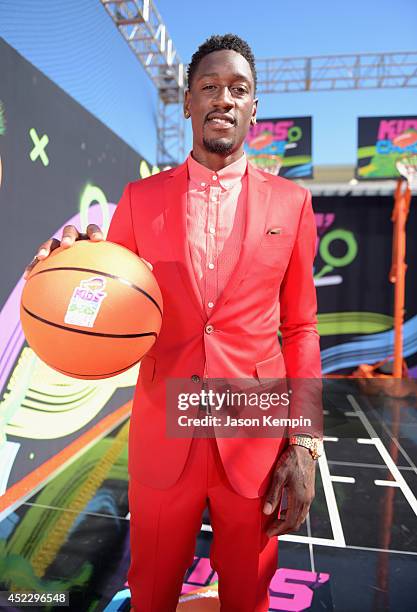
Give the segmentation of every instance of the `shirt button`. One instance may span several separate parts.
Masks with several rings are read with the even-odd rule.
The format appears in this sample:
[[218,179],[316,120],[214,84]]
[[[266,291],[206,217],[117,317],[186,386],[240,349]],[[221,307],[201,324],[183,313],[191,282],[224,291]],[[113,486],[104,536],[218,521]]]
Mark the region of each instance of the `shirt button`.
[[209,303],[208,301],[208,307],[211,308],[214,306],[214,303],[210,301]]
[[213,325],[209,324],[205,327],[205,331],[207,334],[211,334],[214,330],[214,329]]
[[215,227],[211,226],[210,226],[209,230],[210,234],[215,234]]
[[196,374],[193,374],[191,377],[192,382],[196,383],[200,382],[200,376]]
[[217,200],[217,196],[212,196],[211,200],[212,202],[216,202]]
[[215,175],[213,175],[212,179],[213,181],[217,181],[218,177]]
[[206,183],[205,182],[201,182],[201,187],[205,187],[206,185]]
[[213,263],[209,263],[208,266],[208,268],[212,270],[215,267]]

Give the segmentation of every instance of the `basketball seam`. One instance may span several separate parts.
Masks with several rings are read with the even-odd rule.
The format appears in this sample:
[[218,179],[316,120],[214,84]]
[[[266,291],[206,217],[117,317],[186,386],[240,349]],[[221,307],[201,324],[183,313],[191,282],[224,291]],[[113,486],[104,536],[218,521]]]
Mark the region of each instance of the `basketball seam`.
[[111,278],[131,287],[144,295],[155,305],[159,312],[162,318],[162,311],[159,305],[155,299],[149,294],[144,290],[134,284],[130,281],[121,277],[105,272],[98,271],[94,269],[85,268],[77,267],[58,267],[54,268],[49,268],[45,270],[38,271],[30,276],[29,280],[40,274],[49,272],[58,271],[69,270],[76,271],[87,272],[106,277]]
[[22,304],[23,310],[30,316],[41,322],[46,324],[66,331],[78,333],[88,335],[100,337],[117,338],[135,338],[149,336],[153,336],[157,338],[157,332],[149,332],[134,334],[113,334],[76,329],[63,325],[49,321],[30,311]]
[[[107,377],[121,373],[122,373],[136,365],[144,358],[142,356],[141,358],[133,362],[129,365],[124,368],[108,373],[101,373],[97,374],[95,373],[91,375],[94,376],[94,380],[98,377]],[[88,379],[93,380],[93,378],[89,378],[89,375],[82,374],[71,372],[61,369],[54,368],[58,371],[66,375],[75,377],[79,377],[83,379]]]

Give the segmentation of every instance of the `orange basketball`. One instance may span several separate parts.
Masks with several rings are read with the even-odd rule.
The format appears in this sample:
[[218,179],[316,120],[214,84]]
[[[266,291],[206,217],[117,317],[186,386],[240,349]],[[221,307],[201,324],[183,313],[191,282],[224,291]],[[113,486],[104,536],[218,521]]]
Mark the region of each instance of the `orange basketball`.
[[110,242],[94,242],[83,240],[66,249],[60,247],[33,268],[22,293],[20,314],[23,330],[29,345],[44,362],[53,368],[72,377],[88,379],[106,378],[121,373],[140,361],[156,340],[161,327],[163,307],[162,296],[155,277],[144,262],[128,249]]

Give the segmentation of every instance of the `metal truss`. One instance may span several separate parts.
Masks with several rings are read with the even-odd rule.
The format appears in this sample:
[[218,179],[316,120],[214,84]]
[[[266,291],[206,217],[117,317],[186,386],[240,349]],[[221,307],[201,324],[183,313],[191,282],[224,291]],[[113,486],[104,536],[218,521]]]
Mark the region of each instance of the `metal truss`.
[[[180,59],[164,23],[152,0],[99,0],[157,88],[158,94],[157,139],[157,162],[159,166],[174,165],[185,158],[185,132],[182,111],[182,104],[186,82],[186,68]],[[258,94],[386,88],[402,88],[417,87],[417,52],[394,52],[390,53],[367,53],[343,55],[262,59],[257,60]]]
[[157,131],[158,135],[157,165],[172,165],[183,159],[185,145],[184,128],[181,110],[185,84],[184,65],[181,61],[164,23],[152,0],[100,0],[103,6],[157,88],[159,100],[158,105]]
[[283,93],[315,91],[349,90],[360,89],[417,87],[417,52],[396,52],[394,53],[366,53],[346,55],[261,59],[256,61],[258,76],[258,92],[262,94],[271,93]]
[[179,93],[179,99],[177,103],[172,103],[166,104],[160,96],[158,102],[157,127],[157,164],[160,166],[167,166],[177,165],[177,163],[183,161],[185,157],[185,124],[183,114],[182,101],[183,91]]

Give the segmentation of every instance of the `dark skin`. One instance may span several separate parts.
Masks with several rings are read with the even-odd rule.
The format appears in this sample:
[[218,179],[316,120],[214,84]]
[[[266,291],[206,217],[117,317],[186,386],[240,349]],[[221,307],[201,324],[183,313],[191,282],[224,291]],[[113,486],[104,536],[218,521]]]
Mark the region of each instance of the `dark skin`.
[[[211,53],[201,60],[195,73],[189,90],[185,93],[184,106],[184,114],[191,116],[193,132],[193,157],[201,164],[214,171],[218,171],[240,158],[243,154],[244,141],[251,123],[256,117],[257,101],[255,97],[253,75],[246,59],[235,51],[225,50]],[[229,144],[229,149],[219,153],[209,149],[206,143],[225,147]]]
[[[211,52],[200,61],[184,100],[184,116],[191,117],[193,132],[193,149],[192,154],[195,160],[215,172],[239,159],[243,154],[244,140],[251,124],[255,120],[258,101],[255,96],[254,81],[250,66],[246,59],[237,52],[229,50]],[[269,489],[265,497],[263,512],[271,517],[267,533],[271,537],[299,530],[307,515],[314,496],[315,473],[316,463],[312,458],[307,448],[291,445],[282,453],[274,468]],[[40,245],[37,256],[25,269],[25,279],[38,261],[46,258],[52,250],[61,245],[65,248],[72,246],[76,240],[85,239],[100,241],[105,238],[97,225],[92,224],[88,226],[86,234],[81,234],[76,227],[71,225],[64,228],[61,241],[50,239]],[[287,510],[282,512],[279,518],[271,518],[277,511],[279,500],[285,487],[289,504]]]

